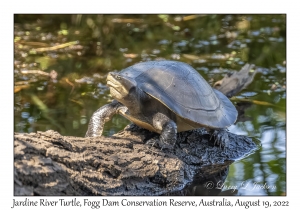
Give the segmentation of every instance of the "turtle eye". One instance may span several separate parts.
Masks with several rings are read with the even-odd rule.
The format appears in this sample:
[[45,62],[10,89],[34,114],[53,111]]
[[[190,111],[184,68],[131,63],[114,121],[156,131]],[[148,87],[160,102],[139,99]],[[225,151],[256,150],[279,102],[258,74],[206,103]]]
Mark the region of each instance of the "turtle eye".
[[120,80],[122,78],[118,75],[116,75],[116,79]]

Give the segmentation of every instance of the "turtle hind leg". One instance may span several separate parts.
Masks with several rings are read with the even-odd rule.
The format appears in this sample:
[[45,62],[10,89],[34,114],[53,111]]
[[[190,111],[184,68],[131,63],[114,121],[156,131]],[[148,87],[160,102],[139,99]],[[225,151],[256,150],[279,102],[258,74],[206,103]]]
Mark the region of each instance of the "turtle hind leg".
[[108,121],[117,113],[122,109],[128,109],[124,105],[116,101],[114,101],[111,103],[103,106],[93,113],[92,117],[90,119],[87,132],[86,133],[85,137],[90,137],[101,136],[103,131],[104,125],[107,121]]
[[229,147],[229,138],[228,133],[226,129],[219,129],[215,130],[212,130],[211,133],[211,140],[214,140],[214,145],[216,145],[220,147],[221,148],[225,149]]

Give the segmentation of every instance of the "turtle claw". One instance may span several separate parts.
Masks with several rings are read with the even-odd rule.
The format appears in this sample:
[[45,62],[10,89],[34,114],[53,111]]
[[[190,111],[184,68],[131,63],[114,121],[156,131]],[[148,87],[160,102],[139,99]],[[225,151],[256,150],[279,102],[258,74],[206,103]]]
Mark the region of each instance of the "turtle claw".
[[153,138],[149,140],[146,142],[146,144],[151,146],[152,147],[159,147],[160,143],[159,145],[160,142],[159,139],[155,138]]
[[226,149],[229,145],[229,139],[227,131],[224,129],[220,130],[214,130],[211,136],[211,138],[214,137],[214,145],[219,146],[219,147],[224,149],[225,151]]

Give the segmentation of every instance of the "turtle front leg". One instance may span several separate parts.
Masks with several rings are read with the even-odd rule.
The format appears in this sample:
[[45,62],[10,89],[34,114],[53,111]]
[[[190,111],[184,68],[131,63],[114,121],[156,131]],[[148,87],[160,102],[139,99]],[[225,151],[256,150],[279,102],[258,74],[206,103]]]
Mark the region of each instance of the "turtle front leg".
[[177,136],[177,127],[176,123],[165,115],[161,113],[156,113],[158,114],[155,114],[152,120],[153,120],[153,127],[159,131],[161,131],[161,133],[159,137],[159,141],[155,141],[152,143],[158,143],[159,147],[164,148],[173,148],[176,142]]
[[214,137],[214,145],[218,145],[221,147],[219,148],[227,149],[225,148],[229,146],[229,139],[228,134],[226,129],[219,129],[215,130],[212,130],[211,133],[211,137]]
[[122,109],[127,109],[127,107],[115,100],[111,103],[103,106],[93,113],[92,117],[91,117],[85,137],[90,137],[101,136],[103,131],[104,125],[107,121],[109,121],[112,117]]

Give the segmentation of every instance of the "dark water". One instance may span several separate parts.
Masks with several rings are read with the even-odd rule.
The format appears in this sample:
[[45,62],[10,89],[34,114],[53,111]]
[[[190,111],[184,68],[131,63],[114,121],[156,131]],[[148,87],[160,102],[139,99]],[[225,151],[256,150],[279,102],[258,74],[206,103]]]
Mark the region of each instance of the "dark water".
[[[286,189],[286,16],[276,15],[15,15],[15,24],[14,39],[15,43],[14,60],[14,132],[32,132],[53,129],[64,135],[77,136],[84,136],[89,118],[96,109],[112,100],[105,83],[106,74],[111,71],[117,71],[141,61],[161,59],[177,60],[189,63],[211,84],[223,78],[225,74],[240,70],[245,63],[255,64],[258,71],[252,83],[232,100],[237,107],[242,107],[244,112],[240,120],[229,128],[230,132],[249,136],[261,141],[262,146],[259,151],[231,165],[222,190],[235,187],[237,195],[285,195]],[[130,122],[117,115],[112,121],[106,124],[104,135],[111,135],[122,129]]]

